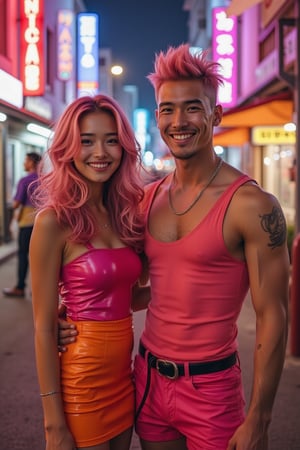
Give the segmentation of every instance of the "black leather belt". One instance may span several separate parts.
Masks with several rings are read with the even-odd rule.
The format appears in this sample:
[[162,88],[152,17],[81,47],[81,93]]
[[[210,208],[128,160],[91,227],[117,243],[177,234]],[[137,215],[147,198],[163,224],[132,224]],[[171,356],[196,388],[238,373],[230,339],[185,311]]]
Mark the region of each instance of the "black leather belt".
[[[235,352],[227,357],[218,360],[207,362],[188,363],[188,373],[186,373],[184,364],[179,364],[172,361],[159,358],[148,352],[147,357],[150,367],[154,368],[162,375],[170,379],[174,380],[181,376],[188,375],[196,375],[207,374],[221,371],[229,368],[233,366],[236,362],[237,357]],[[139,352],[141,356],[145,358],[147,350],[140,341],[139,348]]]

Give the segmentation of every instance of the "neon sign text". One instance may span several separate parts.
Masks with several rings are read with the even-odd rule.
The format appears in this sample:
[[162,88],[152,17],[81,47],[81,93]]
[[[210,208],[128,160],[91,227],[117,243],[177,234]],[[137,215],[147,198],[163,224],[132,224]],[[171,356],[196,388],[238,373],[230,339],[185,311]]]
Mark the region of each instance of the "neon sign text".
[[24,95],[42,95],[44,92],[44,70],[42,62],[43,42],[43,37],[42,0],[25,0],[21,2],[21,48],[21,76],[23,83]]
[[218,102],[222,104],[225,107],[233,107],[237,101],[237,22],[236,17],[226,17],[226,8],[213,8],[213,40],[212,44],[213,50],[213,60],[219,63],[221,67],[220,72],[225,83],[219,88],[218,97]]

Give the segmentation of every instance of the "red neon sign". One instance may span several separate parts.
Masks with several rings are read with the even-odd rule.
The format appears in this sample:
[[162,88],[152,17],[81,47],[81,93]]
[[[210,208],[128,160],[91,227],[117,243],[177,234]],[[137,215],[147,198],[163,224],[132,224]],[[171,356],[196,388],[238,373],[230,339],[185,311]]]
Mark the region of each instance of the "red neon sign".
[[20,12],[21,26],[21,79],[23,83],[23,88],[24,96],[34,96],[43,95],[45,90],[45,79],[43,59],[43,24],[44,20],[43,15],[43,0],[23,0],[20,2],[21,8]]

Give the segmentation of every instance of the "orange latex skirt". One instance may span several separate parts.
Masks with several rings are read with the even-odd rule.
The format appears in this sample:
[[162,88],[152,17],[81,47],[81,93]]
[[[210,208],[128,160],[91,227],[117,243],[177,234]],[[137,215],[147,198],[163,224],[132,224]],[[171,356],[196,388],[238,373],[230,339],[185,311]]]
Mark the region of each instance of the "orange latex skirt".
[[134,388],[132,375],[131,358],[133,343],[132,316],[122,320],[102,322],[94,321],[84,321],[74,322],[79,333],[76,342],[69,345],[67,351],[61,355],[61,385],[65,413],[68,424],[76,442],[77,447],[84,447],[100,444],[116,436],[133,425],[134,417]]

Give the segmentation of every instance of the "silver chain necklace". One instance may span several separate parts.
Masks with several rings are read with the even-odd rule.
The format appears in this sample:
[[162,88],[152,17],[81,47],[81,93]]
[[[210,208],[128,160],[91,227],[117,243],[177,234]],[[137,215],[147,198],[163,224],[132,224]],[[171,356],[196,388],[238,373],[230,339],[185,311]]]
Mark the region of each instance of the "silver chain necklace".
[[172,180],[169,186],[168,191],[168,196],[169,206],[171,210],[175,215],[180,216],[181,216],[189,212],[198,201],[200,199],[204,192],[207,188],[213,181],[221,168],[223,161],[220,157],[219,162],[216,167],[216,168],[212,174],[208,181],[205,185],[200,191],[192,202],[184,211],[180,212],[176,211],[173,204],[171,196],[171,188],[174,184],[175,175],[175,171],[174,171]]

